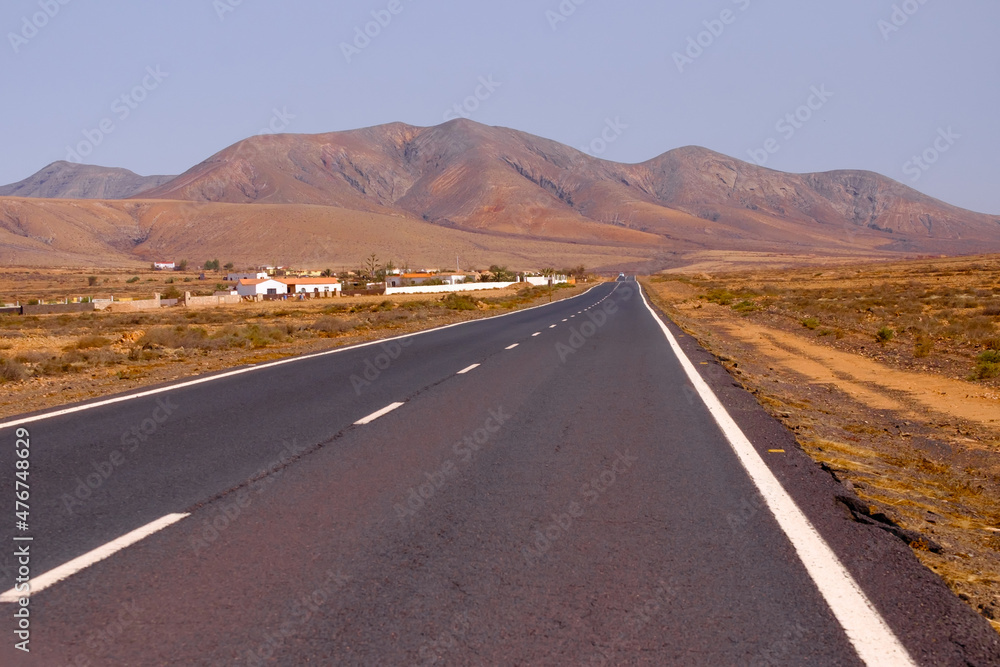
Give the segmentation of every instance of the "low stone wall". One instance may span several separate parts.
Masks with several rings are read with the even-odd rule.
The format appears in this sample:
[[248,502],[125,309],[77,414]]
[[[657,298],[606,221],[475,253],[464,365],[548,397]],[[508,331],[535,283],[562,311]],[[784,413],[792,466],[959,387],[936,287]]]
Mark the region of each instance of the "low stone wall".
[[198,307],[210,307],[226,305],[233,305],[241,303],[241,297],[238,295],[221,295],[194,297],[187,293],[183,301],[184,306],[189,308]]
[[386,289],[386,295],[403,294],[442,293],[503,289],[518,283],[510,282],[503,283],[466,283],[455,285],[442,285],[389,288]]
[[26,315],[54,314],[67,313],[90,312],[95,310],[95,303],[71,303],[69,304],[31,305],[25,305],[21,307],[21,312]]
[[137,312],[151,310],[161,309],[162,303],[159,293],[154,299],[144,300],[123,301],[95,300],[93,304],[96,310],[106,310],[110,312]]

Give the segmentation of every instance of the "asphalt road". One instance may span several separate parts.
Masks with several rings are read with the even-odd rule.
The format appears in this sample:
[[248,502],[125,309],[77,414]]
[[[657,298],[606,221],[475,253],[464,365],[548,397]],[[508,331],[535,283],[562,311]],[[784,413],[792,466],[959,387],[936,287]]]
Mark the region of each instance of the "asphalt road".
[[[601,285],[582,296],[507,316],[459,325],[411,337],[163,387],[157,394],[110,403],[100,399],[61,416],[34,415],[0,424],[0,498],[9,515],[0,522],[2,590],[13,588],[18,566],[14,537],[30,536],[30,576],[38,577],[168,515],[185,517],[30,597],[30,654],[15,649],[18,604],[0,604],[0,665],[596,664],[715,665],[1000,664],[997,634],[919,563],[903,542],[883,530],[856,522],[837,497],[848,492],[798,450],[793,438],[692,341],[670,326],[674,337],[749,442],[743,454],[713,415],[632,281]],[[30,528],[15,529],[16,429],[30,432]]]

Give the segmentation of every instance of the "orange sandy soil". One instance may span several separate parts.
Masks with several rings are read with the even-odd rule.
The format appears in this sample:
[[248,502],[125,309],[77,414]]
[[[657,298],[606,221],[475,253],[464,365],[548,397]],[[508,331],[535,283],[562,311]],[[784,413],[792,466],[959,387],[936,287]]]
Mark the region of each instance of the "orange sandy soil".
[[[767,270],[725,275],[661,276],[643,281],[653,298],[679,325],[714,353],[734,379],[757,396],[762,405],[794,432],[801,447],[876,511],[943,548],[935,554],[922,542],[913,543],[917,556],[1000,632],[1000,378],[974,379],[976,353],[996,344],[997,307],[1000,303],[1000,257],[838,267]],[[880,327],[894,328],[891,340],[879,342],[875,334]],[[931,350],[926,354],[916,352],[921,341]]]

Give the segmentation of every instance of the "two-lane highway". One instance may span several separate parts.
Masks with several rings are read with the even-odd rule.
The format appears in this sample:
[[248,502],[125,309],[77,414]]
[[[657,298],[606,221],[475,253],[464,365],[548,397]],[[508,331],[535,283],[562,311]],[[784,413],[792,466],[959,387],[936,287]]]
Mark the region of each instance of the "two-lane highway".
[[[700,376],[647,304],[634,281],[622,280],[551,305],[380,343],[184,382],[138,397],[92,404],[0,423],[0,497],[14,498],[13,436],[17,427],[31,431],[31,576],[49,572],[167,516],[171,523],[31,596],[31,654],[15,651],[13,635],[0,649],[4,665],[282,664],[987,664],[1000,658],[993,631],[928,573],[895,537],[854,522],[834,500],[835,482],[798,454],[772,462],[767,445],[740,439],[784,438],[789,451],[795,443],[757,408],[718,386],[736,421]],[[4,549],[4,590],[13,587],[17,564],[12,549]],[[13,629],[16,604],[0,604],[1,621]],[[13,514],[0,533],[9,546],[15,536]]]

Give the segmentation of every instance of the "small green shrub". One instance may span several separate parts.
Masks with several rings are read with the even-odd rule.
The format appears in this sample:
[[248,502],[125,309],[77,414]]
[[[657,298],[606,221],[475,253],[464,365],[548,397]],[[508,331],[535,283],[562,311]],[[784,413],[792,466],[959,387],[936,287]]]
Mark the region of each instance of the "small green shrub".
[[701,298],[710,302],[725,306],[731,305],[736,298],[734,294],[728,290],[723,288],[711,289],[705,296],[704,294]]
[[881,344],[884,345],[890,341],[895,337],[895,331],[887,326],[883,326],[877,331],[875,336],[877,341]]
[[810,330],[815,330],[819,327],[820,323],[818,319],[813,317],[809,317],[801,320],[801,325],[806,328]]
[[756,302],[749,300],[744,300],[737,303],[732,306],[733,310],[742,314],[746,314],[757,311],[763,308]]
[[974,370],[973,379],[988,379],[1000,376],[1000,351],[992,350],[988,350],[977,356],[975,371]]
[[4,357],[0,357],[0,383],[21,381],[27,378],[29,374],[26,368],[17,361],[8,359]]
[[451,293],[442,299],[441,303],[445,308],[453,310],[473,310],[477,309],[476,303],[470,296],[465,294]]
[[331,334],[343,332],[351,328],[348,322],[342,318],[327,316],[319,319],[308,327],[309,329],[320,333]]

